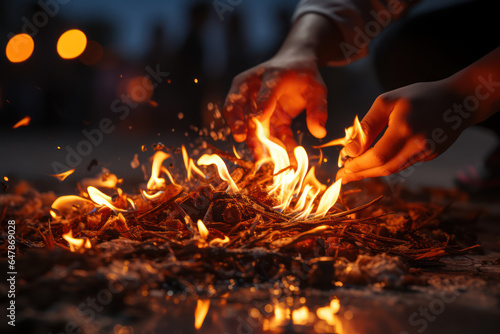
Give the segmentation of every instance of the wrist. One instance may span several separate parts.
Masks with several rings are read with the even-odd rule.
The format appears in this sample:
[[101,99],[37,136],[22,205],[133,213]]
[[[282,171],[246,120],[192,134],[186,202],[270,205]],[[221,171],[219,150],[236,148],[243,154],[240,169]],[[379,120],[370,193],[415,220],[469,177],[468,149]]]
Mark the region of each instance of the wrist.
[[320,14],[314,13],[306,13],[298,18],[294,23],[287,37],[275,57],[288,57],[312,60],[320,67],[335,59],[340,57],[341,52],[338,46],[342,40],[342,36],[340,31],[334,22]]

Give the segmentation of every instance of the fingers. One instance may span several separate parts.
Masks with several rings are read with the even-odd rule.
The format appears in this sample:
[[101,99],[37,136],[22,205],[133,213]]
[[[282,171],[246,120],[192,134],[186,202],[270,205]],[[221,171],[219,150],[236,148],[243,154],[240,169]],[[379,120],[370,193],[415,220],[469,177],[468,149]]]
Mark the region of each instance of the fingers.
[[237,142],[241,142],[245,140],[247,136],[247,127],[246,114],[250,112],[250,106],[252,97],[259,88],[260,86],[260,76],[255,70],[244,72],[235,77],[225,101],[223,109],[223,115],[231,129],[234,138]]
[[282,124],[282,125],[275,127],[272,128],[272,130],[271,134],[276,140],[280,142],[279,144],[282,146],[284,145],[287,151],[289,156],[292,157],[294,156],[293,153],[294,150],[297,145],[296,141],[294,139],[293,133],[291,129],[290,124]]
[[324,138],[327,132],[325,126],[328,117],[327,104],[327,91],[325,86],[321,83],[314,81],[311,86],[313,87],[305,96],[307,102],[306,107],[307,116],[306,118],[307,126],[311,134],[317,138]]
[[[410,140],[406,140],[403,148],[397,153],[388,159],[385,163],[376,165],[370,168],[363,169],[358,171],[352,171],[345,168],[339,171],[337,175],[337,179],[342,178],[344,184],[350,182],[371,177],[375,177],[386,176],[397,173],[415,164],[431,160],[437,156],[436,152],[427,148],[424,139],[418,137],[414,137]],[[360,157],[352,160],[350,163],[355,163]],[[365,154],[375,149],[375,147],[367,152]]]
[[390,115],[393,109],[394,105],[387,97],[388,96],[384,94],[377,97],[368,112],[361,121],[361,126],[366,136],[366,142],[360,148],[360,143],[355,140],[348,144],[345,148],[345,150],[348,156],[355,157],[359,155],[370,147],[382,130],[387,126]]
[[276,104],[279,97],[278,89],[281,82],[279,75],[275,72],[271,73],[267,73],[263,75],[262,80],[261,86],[256,98],[256,111],[257,111],[259,120],[262,121],[270,119],[276,107]]

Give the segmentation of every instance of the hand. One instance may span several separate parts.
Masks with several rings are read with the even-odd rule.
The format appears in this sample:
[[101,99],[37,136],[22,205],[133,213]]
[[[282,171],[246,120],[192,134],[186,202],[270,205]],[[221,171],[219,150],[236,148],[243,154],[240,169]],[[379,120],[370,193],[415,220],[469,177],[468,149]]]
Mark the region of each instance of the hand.
[[[348,154],[354,158],[346,162],[345,167],[338,172],[337,179],[342,178],[345,183],[371,177],[385,176],[396,173],[416,163],[433,159],[445,151],[458,138],[461,133],[469,124],[469,120],[465,117],[459,125],[447,117],[447,111],[457,105],[463,105],[463,98],[447,79],[439,81],[413,84],[382,94],[376,99],[371,108],[360,123],[366,134],[367,140],[361,148],[356,142],[345,147]],[[387,125],[386,131],[373,148],[369,148],[377,137]]]
[[326,135],[325,124],[327,119],[326,88],[320,75],[315,60],[309,57],[299,56],[294,57],[289,55],[285,57],[279,55],[263,63],[236,76],[233,81],[224,106],[223,113],[232,131],[234,139],[239,142],[246,140],[248,145],[258,157],[261,154],[253,123],[248,121],[253,117],[257,117],[264,127],[269,126],[271,138],[278,139],[291,152],[296,145],[291,128],[291,121],[303,111],[307,109],[307,125],[310,132],[317,138],[322,138]]

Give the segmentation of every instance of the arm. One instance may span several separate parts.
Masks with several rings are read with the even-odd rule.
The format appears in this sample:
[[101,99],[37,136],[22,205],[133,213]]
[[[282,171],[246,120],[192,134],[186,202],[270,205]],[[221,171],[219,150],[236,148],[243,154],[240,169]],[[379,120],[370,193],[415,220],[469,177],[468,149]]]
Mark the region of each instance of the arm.
[[290,152],[296,145],[290,126],[293,119],[305,109],[307,113],[307,125],[310,132],[317,138],[323,138],[326,134],[325,124],[327,119],[326,88],[318,70],[322,65],[344,65],[365,55],[370,38],[358,42],[357,31],[362,31],[378,23],[378,32],[401,15],[409,7],[409,3],[416,3],[418,0],[352,0],[348,1],[336,0],[307,0],[300,3],[294,17],[294,24],[285,41],[276,55],[269,60],[236,76],[233,81],[224,105],[223,113],[232,131],[234,139],[239,142],[246,140],[255,155],[259,155],[259,146],[254,134],[253,124],[247,121],[252,117],[258,117],[260,121],[269,127],[271,137],[282,142]]
[[[433,159],[450,147],[453,143],[466,128],[486,120],[500,109],[500,47],[493,51],[466,68],[445,79],[433,82],[417,83],[380,95],[361,122],[367,136],[367,142],[360,147],[355,142],[345,147],[349,155],[357,157],[345,163],[344,168],[339,171],[337,178],[342,177],[345,183],[369,177],[386,176],[400,171],[416,163]],[[376,138],[387,125],[385,132],[378,142],[370,148]]]

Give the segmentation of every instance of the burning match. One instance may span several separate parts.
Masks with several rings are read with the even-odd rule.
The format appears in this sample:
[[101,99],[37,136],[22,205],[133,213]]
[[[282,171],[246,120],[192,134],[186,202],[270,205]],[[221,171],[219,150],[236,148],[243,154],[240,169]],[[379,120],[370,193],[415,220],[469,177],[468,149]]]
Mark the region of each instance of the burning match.
[[473,1],[436,7],[423,2],[308,0],[285,3],[230,1],[144,1],[139,4],[120,1],[39,1],[30,5],[10,0],[4,4],[2,25],[7,35],[0,87],[0,114],[2,127],[1,257],[6,277],[1,305],[6,312],[0,332],[40,333],[496,333],[500,324],[500,264],[498,198],[500,186],[498,137],[500,100],[499,44],[494,35],[486,45],[481,39],[465,40],[471,34],[497,29],[494,6]]

